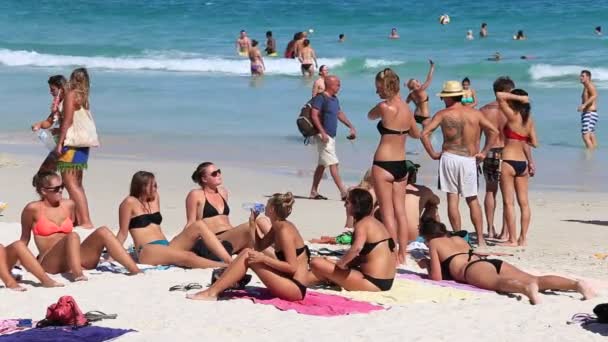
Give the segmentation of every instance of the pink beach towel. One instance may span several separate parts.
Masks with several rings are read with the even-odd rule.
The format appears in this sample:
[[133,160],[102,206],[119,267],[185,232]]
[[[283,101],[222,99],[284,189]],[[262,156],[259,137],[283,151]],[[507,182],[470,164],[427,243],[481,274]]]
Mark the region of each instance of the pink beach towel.
[[449,280],[436,281],[429,279],[427,275],[410,271],[404,270],[398,270],[397,278],[410,280],[417,281],[437,286],[454,288],[457,289],[475,292],[486,292],[484,293],[495,292],[476,287],[471,285]]
[[282,311],[291,310],[295,310],[297,313],[309,315],[330,317],[360,313],[367,313],[377,310],[383,310],[384,307],[366,302],[352,300],[341,296],[325,294],[312,291],[308,291],[304,299],[300,301],[292,302],[277,298],[271,294],[267,289],[258,287],[248,287],[246,291],[232,291],[226,292],[222,295],[222,299],[250,299],[255,303],[271,305]]

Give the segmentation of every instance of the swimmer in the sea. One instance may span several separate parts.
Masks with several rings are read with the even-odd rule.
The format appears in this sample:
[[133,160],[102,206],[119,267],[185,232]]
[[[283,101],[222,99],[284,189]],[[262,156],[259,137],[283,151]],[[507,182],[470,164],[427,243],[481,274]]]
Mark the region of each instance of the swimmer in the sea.
[[392,27],[391,32],[388,38],[391,39],[399,39],[400,37],[398,33],[397,34],[397,29]]
[[466,40],[473,40],[474,38],[472,30],[468,30],[466,36]]
[[500,61],[502,58],[500,53],[498,52],[495,53],[495,54],[488,58],[487,59],[487,60],[492,61]]
[[248,56],[250,60],[250,68],[252,76],[260,76],[264,74],[265,68],[264,62],[260,51],[258,47],[258,40],[253,40],[251,44],[251,48],[249,49]]
[[345,41],[346,37],[343,33],[341,34],[339,34],[339,38],[338,42],[342,43],[343,42]]
[[250,48],[251,46],[251,41],[247,35],[246,31],[241,29],[239,38],[236,40],[236,44],[237,54],[241,55],[242,56],[247,56]]
[[515,40],[525,40],[528,38],[524,35],[523,30],[519,30],[515,36],[512,38]]
[[601,26],[597,26],[594,31],[596,35],[602,35],[602,28]]
[[266,39],[267,37],[265,51],[268,56],[276,56],[277,52],[276,47],[276,41],[273,37],[273,35],[272,31],[267,31],[266,34]]
[[485,22],[481,24],[481,26],[479,34],[480,38],[484,38],[487,37],[488,33],[487,28],[487,22],[486,24]]
[[414,112],[414,117],[416,122],[421,124],[424,126],[430,117],[429,102],[429,96],[426,90],[431,84],[434,71],[434,64],[432,60],[429,60],[430,68],[425,81],[422,85],[419,80],[411,78],[406,84],[406,85],[410,92],[406,100],[407,103],[414,102],[416,108]]

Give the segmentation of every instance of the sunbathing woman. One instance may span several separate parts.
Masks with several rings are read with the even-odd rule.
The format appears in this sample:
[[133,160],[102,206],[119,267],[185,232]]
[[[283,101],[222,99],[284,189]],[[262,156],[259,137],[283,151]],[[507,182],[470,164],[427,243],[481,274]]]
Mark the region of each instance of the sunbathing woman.
[[[160,199],[157,190],[157,185],[154,174],[146,171],[137,171],[132,178],[129,196],[123,200],[119,207],[119,219],[120,229],[117,237],[122,245],[130,233],[137,251],[139,262],[151,265],[174,265],[193,268],[201,268],[222,267],[231,262],[231,257],[205,223],[201,221],[197,221],[189,225],[169,242],[161,230],[162,217],[160,211]],[[190,251],[198,239],[203,240],[208,248],[224,262],[219,262],[200,257]]]
[[[201,187],[197,189],[191,190],[186,199],[186,204],[187,226],[192,224],[198,220],[202,220],[223,244],[229,254],[236,254],[244,248],[253,246],[248,223],[244,223],[236,227],[232,226],[229,219],[230,209],[228,205],[228,193],[222,184],[223,181],[221,171],[216,165],[210,162],[202,162],[192,174],[192,180]],[[266,217],[258,217],[256,221],[257,228],[262,236],[270,230],[270,223]],[[204,244],[197,242],[194,248],[195,253],[202,256],[216,259],[214,255],[210,253]]]
[[414,117],[417,123],[424,125],[430,117],[429,100],[429,96],[426,90],[431,84],[434,71],[434,64],[432,60],[429,60],[430,68],[425,82],[422,85],[418,79],[410,79],[406,85],[410,91],[410,92],[406,99],[406,103],[414,102],[416,108],[414,112]]
[[428,220],[421,223],[420,234],[425,240],[430,250],[430,259],[424,259],[418,264],[422,267],[428,269],[429,277],[434,280],[454,280],[484,289],[508,293],[521,293],[528,297],[532,304],[540,303],[539,291],[547,290],[576,291],[582,294],[584,299],[589,299],[595,296],[593,289],[585,282],[573,280],[554,275],[534,276],[522,271],[509,263],[496,259],[488,259],[484,256],[474,253],[467,242],[460,237],[448,234],[445,225],[433,220]]
[[71,273],[74,282],[88,280],[83,273],[83,269],[94,269],[98,263],[103,250],[107,249],[109,255],[125,267],[132,275],[141,272],[133,260],[107,227],[99,227],[81,243],[79,235],[73,231],[73,224],[75,217],[75,206],[74,201],[62,198],[62,191],[64,187],[61,177],[53,172],[41,172],[34,177],[33,184],[41,199],[27,204],[22,213],[21,220],[22,230],[21,239],[27,246],[33,233],[35,243],[40,253],[38,260],[46,272],[54,274],[67,272]]
[[[216,300],[218,295],[241,279],[250,267],[254,271],[272,294],[279,298],[290,301],[302,300],[306,293],[306,287],[301,283],[308,271],[310,253],[295,225],[287,220],[292,210],[294,198],[291,192],[284,194],[275,194],[269,199],[264,213],[270,220],[272,225],[270,231],[262,239],[257,232],[257,227],[255,221],[257,213],[252,212],[249,221],[250,233],[255,242],[255,251],[248,248],[242,251],[239,255],[230,265],[216,282],[207,289],[192,295],[188,295],[186,298],[200,300]],[[274,246],[276,258],[263,252],[267,247]]]
[[345,205],[350,214],[355,218],[355,224],[354,239],[351,247],[347,253],[336,263],[323,258],[312,258],[311,267],[312,274],[309,273],[308,284],[316,283],[322,281],[329,281],[338,285],[349,291],[388,291],[392,286],[396,271],[395,266],[397,258],[394,241],[382,223],[372,216],[373,205],[373,199],[370,193],[363,189],[352,189],[348,194]]
[[5,247],[0,244],[0,278],[7,288],[17,291],[26,291],[26,288],[20,286],[15,278],[11,275],[10,270],[18,261],[27,270],[40,280],[43,287],[62,287],[64,285],[51,279],[47,274],[23,241],[19,240]]

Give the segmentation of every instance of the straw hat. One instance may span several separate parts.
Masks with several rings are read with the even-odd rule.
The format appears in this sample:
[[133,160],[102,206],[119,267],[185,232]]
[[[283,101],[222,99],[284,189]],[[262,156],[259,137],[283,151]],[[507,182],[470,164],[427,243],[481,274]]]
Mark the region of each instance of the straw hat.
[[450,97],[463,96],[465,93],[462,86],[461,82],[457,81],[446,81],[443,85],[443,87],[441,93],[438,93],[437,96],[442,97]]

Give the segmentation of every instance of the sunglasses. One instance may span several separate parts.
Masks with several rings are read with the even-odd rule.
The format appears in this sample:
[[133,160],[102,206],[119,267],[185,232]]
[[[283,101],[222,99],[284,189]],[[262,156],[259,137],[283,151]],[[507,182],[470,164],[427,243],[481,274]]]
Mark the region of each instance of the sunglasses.
[[210,176],[214,177],[218,177],[216,176],[221,175],[222,171],[221,173],[221,169],[218,169],[210,173]]
[[45,187],[44,189],[50,192],[57,193],[61,192],[64,188],[64,185],[62,184],[54,187]]

